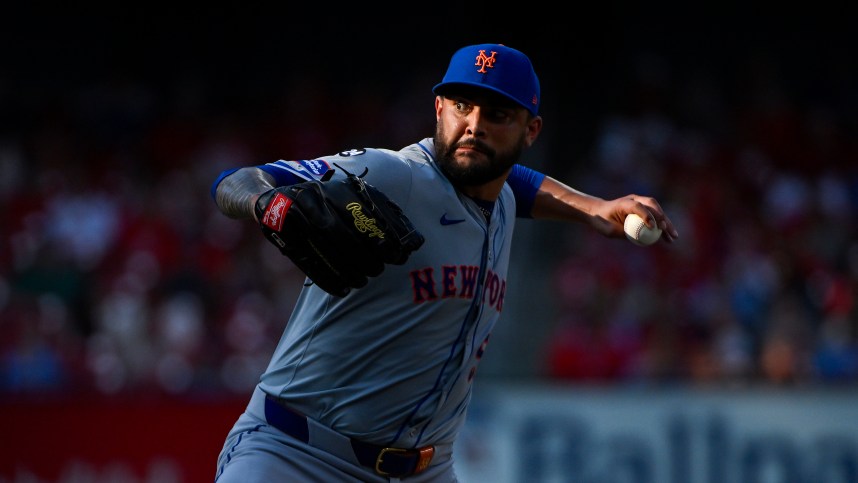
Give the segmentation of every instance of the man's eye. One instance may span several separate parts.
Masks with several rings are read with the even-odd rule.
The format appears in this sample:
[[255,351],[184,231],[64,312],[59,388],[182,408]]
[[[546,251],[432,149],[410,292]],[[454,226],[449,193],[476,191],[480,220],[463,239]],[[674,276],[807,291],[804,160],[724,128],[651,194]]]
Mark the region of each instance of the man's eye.
[[491,112],[491,116],[493,119],[500,120],[504,120],[510,117],[510,115],[508,111],[502,110],[495,110]]

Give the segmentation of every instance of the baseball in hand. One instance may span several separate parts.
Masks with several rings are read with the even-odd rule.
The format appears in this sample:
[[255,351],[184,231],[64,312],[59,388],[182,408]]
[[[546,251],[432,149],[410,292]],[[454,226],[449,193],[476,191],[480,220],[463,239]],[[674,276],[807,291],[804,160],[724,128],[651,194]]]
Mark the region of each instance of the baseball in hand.
[[641,246],[647,246],[653,244],[661,237],[662,231],[660,228],[649,228],[638,214],[630,213],[626,218],[624,224],[624,230],[628,239],[635,244]]

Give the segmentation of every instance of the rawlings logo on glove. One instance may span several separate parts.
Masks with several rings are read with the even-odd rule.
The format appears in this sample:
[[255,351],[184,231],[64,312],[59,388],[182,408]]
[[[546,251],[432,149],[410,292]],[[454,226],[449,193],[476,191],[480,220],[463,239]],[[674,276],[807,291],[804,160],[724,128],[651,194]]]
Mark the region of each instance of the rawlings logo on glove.
[[278,192],[266,210],[261,222],[262,223],[275,231],[281,231],[284,215],[293,201],[279,193]]
[[424,243],[424,238],[413,226],[400,207],[379,190],[362,179],[367,171],[357,176],[335,165],[348,175],[345,179],[330,181],[331,170],[321,179],[273,189],[261,195],[254,207],[264,235],[318,286],[332,295],[345,296],[351,289],[366,286],[369,277],[379,276],[386,264],[404,265],[410,255]]
[[352,214],[354,218],[354,225],[360,232],[364,233],[370,231],[370,237],[377,236],[380,238],[384,238],[384,232],[376,226],[376,220],[367,217],[362,211],[363,207],[359,203],[351,203],[346,207]]

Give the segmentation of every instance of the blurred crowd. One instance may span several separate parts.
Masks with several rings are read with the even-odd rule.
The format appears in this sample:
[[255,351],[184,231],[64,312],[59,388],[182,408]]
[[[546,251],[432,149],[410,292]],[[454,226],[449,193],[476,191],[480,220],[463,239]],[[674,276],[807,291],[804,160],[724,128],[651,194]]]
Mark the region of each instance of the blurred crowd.
[[[409,125],[416,132],[404,132],[400,117],[407,107],[397,103],[385,103],[390,113],[362,107],[372,96],[331,95],[337,88],[299,78],[261,100],[245,91],[239,104],[222,99],[223,91],[200,79],[180,78],[163,87],[132,78],[115,77],[56,92],[24,86],[16,96],[0,95],[8,122],[0,141],[0,393],[129,394],[247,393],[267,363],[305,278],[261,236],[253,221],[228,219],[216,209],[209,188],[223,169],[272,161],[287,153],[296,157],[333,153],[354,145],[329,120],[345,111],[363,110],[371,126],[347,133],[369,137],[384,132],[410,140],[432,134],[431,102],[426,104],[425,124]],[[431,96],[423,92],[405,98],[404,103]]]
[[[353,95],[318,80],[301,80],[266,93],[257,104],[229,102],[188,77],[158,89],[132,78],[112,78],[46,96],[38,89],[3,98],[3,108],[21,121],[0,135],[0,391],[5,394],[52,393],[247,393],[269,359],[304,277],[260,236],[253,222],[230,220],[217,211],[208,190],[219,172],[225,168],[324,154],[359,146],[400,147],[432,133],[431,95],[415,73],[414,85],[405,85],[393,99],[372,85]],[[774,384],[858,384],[858,217],[858,149],[854,98],[798,95],[773,72],[754,72],[737,96],[719,88],[719,78],[686,76],[683,88],[654,76],[639,79],[628,91],[627,103],[592,120],[598,131],[582,159],[564,167],[550,166],[551,174],[584,191],[606,197],[632,193],[656,195],[680,230],[677,244],[641,248],[610,242],[579,227],[565,227],[554,234],[552,278],[557,302],[556,320],[541,321],[551,327],[537,378],[585,383]],[[343,110],[364,116],[352,126],[338,117]],[[561,109],[549,121],[562,130]],[[563,146],[547,146],[548,153],[562,153]],[[564,136],[547,132],[546,144]],[[416,114],[423,124],[405,122]]]
[[749,56],[739,72],[702,76],[687,71],[680,79],[659,58],[640,57],[643,70],[623,111],[605,116],[585,168],[572,177],[575,186],[589,193],[618,196],[628,192],[657,196],[681,233],[677,244],[637,249],[624,244],[606,244],[595,234],[576,231],[563,240],[568,254],[554,274],[560,308],[542,365],[547,376],[572,381],[713,385],[721,387],[839,385],[858,383],[858,141],[853,77],[846,76],[845,58],[834,56],[834,69],[790,82],[787,67],[768,56]]

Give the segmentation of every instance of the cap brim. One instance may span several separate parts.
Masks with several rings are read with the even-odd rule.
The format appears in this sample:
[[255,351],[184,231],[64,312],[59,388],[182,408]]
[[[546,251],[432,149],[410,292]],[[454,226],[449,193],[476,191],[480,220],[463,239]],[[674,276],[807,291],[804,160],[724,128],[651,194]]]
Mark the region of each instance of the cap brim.
[[510,101],[517,106],[523,107],[524,108],[535,115],[533,111],[533,105],[529,106],[522,103],[517,99],[511,96],[502,90],[486,84],[477,82],[457,81],[453,82],[442,82],[433,87],[432,92],[437,95],[444,95],[457,87],[473,87],[478,88],[492,92]]

